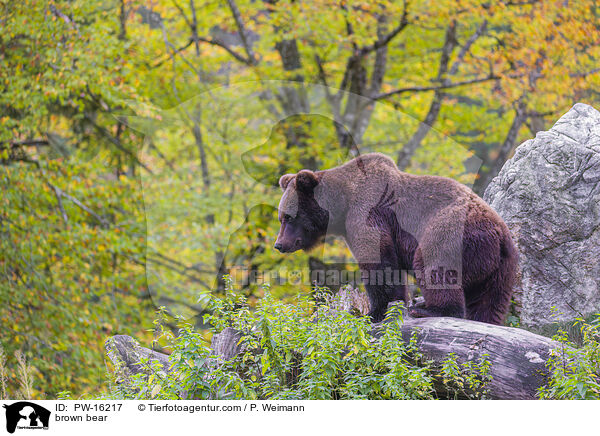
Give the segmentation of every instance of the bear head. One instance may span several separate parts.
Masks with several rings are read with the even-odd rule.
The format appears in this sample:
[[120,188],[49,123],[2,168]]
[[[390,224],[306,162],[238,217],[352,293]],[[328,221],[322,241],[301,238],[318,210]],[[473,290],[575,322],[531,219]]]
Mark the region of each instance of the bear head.
[[285,174],[278,180],[283,193],[278,209],[278,217],[281,224],[280,230],[274,247],[282,253],[294,252],[301,249],[309,250],[324,240],[327,230],[329,218],[329,213],[319,205],[315,197],[315,190],[319,185],[322,173],[304,169],[297,174]]

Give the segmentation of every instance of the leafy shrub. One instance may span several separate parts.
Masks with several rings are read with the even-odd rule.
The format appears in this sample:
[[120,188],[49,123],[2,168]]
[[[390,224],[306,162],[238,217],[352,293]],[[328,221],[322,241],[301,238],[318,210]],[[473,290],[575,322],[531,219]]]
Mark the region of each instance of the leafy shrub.
[[[4,349],[0,345],[0,399],[28,399],[32,397],[32,387],[34,382],[33,375],[36,369],[29,364],[24,354],[18,349],[14,354],[16,363],[14,371],[17,375],[13,383],[9,383],[10,381],[8,374],[12,372],[7,365],[7,357]],[[9,389],[13,386],[17,387],[13,390]]]
[[547,364],[550,371],[550,380],[547,386],[541,388],[538,393],[541,399],[600,399],[600,316],[589,324],[580,318],[574,325],[580,327],[582,343],[579,347],[569,339],[569,333],[562,328],[553,338],[562,345],[553,350]]
[[157,321],[157,336],[166,340],[172,349],[170,357],[171,369],[167,374],[157,365],[150,375],[140,374],[128,378],[126,383],[112,384],[112,395],[121,398],[156,399],[331,399],[437,399],[434,383],[442,383],[446,388],[448,398],[485,398],[485,386],[489,378],[489,364],[484,358],[477,362],[457,363],[451,355],[440,369],[419,354],[415,335],[407,343],[402,340],[402,306],[396,306],[387,313],[385,327],[375,331],[367,318],[332,309],[334,300],[318,306],[310,296],[298,296],[295,304],[286,304],[272,297],[265,287],[265,295],[255,310],[250,310],[245,297],[232,293],[228,287],[225,299],[212,299],[212,314],[206,317],[215,334],[230,326],[241,333],[240,352],[227,362],[215,356],[203,337],[188,324],[180,322],[179,336],[175,337]]

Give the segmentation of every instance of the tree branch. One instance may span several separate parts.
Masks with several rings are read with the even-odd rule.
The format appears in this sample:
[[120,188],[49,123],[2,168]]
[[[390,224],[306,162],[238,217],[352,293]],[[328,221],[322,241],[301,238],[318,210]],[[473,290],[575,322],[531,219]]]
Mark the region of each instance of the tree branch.
[[32,140],[14,141],[7,143],[0,143],[0,150],[7,149],[7,148],[14,149],[24,146],[49,146],[49,141],[45,139],[30,139]]
[[255,65],[255,60],[247,58],[240,54],[235,51],[223,42],[215,38],[207,38],[198,36],[198,41],[206,43],[223,48],[225,50],[237,60],[245,64],[250,65]]
[[[351,23],[348,16],[348,9],[346,4],[342,2],[340,6],[340,7],[344,12],[344,17],[346,26],[346,30],[347,36],[351,38],[354,34],[354,31]],[[358,48],[355,41],[351,41],[352,46],[355,52],[357,52]]]
[[485,82],[500,79],[500,77],[493,75],[489,75],[489,76],[453,83],[423,87],[410,87],[397,89],[386,93],[383,93],[373,97],[373,100],[380,100],[388,98],[391,96],[409,92],[424,92],[440,90],[449,89],[472,84]]
[[330,104],[334,104],[335,97],[330,91],[328,83],[321,58],[315,53],[314,59],[317,66],[319,79],[325,88],[326,97]]
[[[398,168],[402,170],[409,166],[412,156],[432,127],[439,115],[444,96],[440,89],[436,89],[434,96],[427,114],[423,122],[419,124],[418,129],[406,144],[402,148],[398,153],[397,162]],[[448,81],[446,76],[448,69],[449,59],[457,43],[456,38],[456,22],[453,20],[448,26],[446,31],[444,44],[442,48],[442,52],[437,77],[437,81],[441,83],[441,86],[448,86]]]
[[170,59],[172,55],[182,52],[188,48],[194,43],[194,39],[190,38],[190,39],[187,43],[180,47],[176,49],[172,49],[170,54],[168,54],[165,58],[160,60],[154,64],[153,63],[152,68],[156,68],[163,64]]
[[105,227],[110,227],[110,222],[95,212],[76,198],[68,194],[45,179],[45,183],[55,192],[57,196],[63,197],[68,199],[81,209],[93,217],[98,221]]
[[480,192],[484,192],[486,187],[487,187],[494,177],[496,177],[512,151],[515,145],[519,132],[527,117],[525,94],[517,101],[515,108],[515,115],[512,123],[497,156],[486,175],[479,180],[476,184]]
[[52,185],[49,185],[52,187],[56,197],[58,206],[65,224],[66,226],[68,223],[68,216],[63,206],[62,201],[62,196],[60,190],[56,187]]
[[404,1],[404,7],[403,14],[401,18],[400,24],[389,33],[382,38],[378,38],[376,42],[368,46],[362,47],[357,54],[359,57],[363,57],[366,55],[383,47],[390,43],[398,34],[408,26],[408,6],[406,1]]
[[[186,43],[181,47],[177,49],[173,47],[171,48],[173,53],[168,56],[182,52],[193,44],[196,46],[196,53],[199,54],[198,42],[201,42],[222,48],[238,61],[247,65],[255,65],[255,59],[252,57],[246,57],[236,51],[219,39],[213,37],[211,38],[199,36],[197,32],[197,23],[195,7],[193,0],[190,0],[190,7],[192,11],[192,20],[189,19],[181,6],[174,0],[173,3],[178,10],[188,26],[190,28],[192,35]],[[157,67],[163,64],[168,58],[159,61],[152,66]],[[245,34],[240,36],[243,42],[246,37]],[[241,20],[241,15],[237,17]],[[239,10],[236,9],[239,15]]]
[[577,73],[571,73],[570,76],[572,77],[576,77],[587,78],[587,76],[595,74],[599,72],[600,72],[600,68],[596,68],[591,70],[590,71]]
[[466,55],[470,50],[472,46],[480,36],[484,33],[487,28],[488,23],[485,19],[480,26],[476,30],[472,36],[470,37],[462,48],[453,64],[448,73],[449,76],[456,74],[458,68],[463,61]]
[[53,15],[54,15],[58,18],[62,19],[64,22],[68,24],[79,34],[78,26],[77,25],[70,17],[58,10],[54,4],[49,4],[49,8]]
[[352,55],[348,60],[346,64],[345,71],[339,86],[339,91],[336,93],[335,98],[338,105],[342,98],[345,88],[347,87],[349,82],[353,63],[357,61],[355,59]]
[[97,124],[88,113],[83,116],[88,120],[96,130],[109,140],[114,146],[123,152],[128,155],[141,167],[145,169],[148,173],[152,174],[152,171],[142,162],[139,159],[133,152],[129,150],[122,144],[120,140],[116,138],[105,128]]
[[197,20],[196,11],[195,7],[194,0],[190,0],[190,7],[192,14],[191,31],[192,29],[192,38],[194,42],[195,46],[196,54],[198,56],[200,55],[197,28]]
[[[387,63],[387,52],[388,47],[385,45],[376,50],[373,65],[373,70],[371,76],[371,81],[368,93],[369,96],[376,95],[380,91],[386,71]],[[381,14],[378,18],[378,22],[377,29],[378,39],[382,38],[383,33],[386,28],[386,18],[385,14]]]
[[120,26],[120,31],[118,37],[121,40],[126,40],[127,38],[127,30],[126,26],[127,16],[127,11],[125,3],[125,0],[120,0],[119,18]]
[[252,47],[248,39],[246,31],[241,15],[240,11],[236,4],[234,0],[227,0],[228,4],[238,28],[239,34],[247,56],[247,60],[249,65],[256,65],[257,61],[255,57],[253,52]]

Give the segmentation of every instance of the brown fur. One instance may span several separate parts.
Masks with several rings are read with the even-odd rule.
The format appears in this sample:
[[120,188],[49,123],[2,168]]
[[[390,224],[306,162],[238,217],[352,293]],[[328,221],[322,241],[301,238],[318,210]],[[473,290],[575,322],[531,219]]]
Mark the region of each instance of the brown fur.
[[409,314],[417,317],[440,316],[461,317],[496,324],[503,323],[510,301],[517,262],[517,253],[505,223],[485,202],[465,186],[451,179],[434,176],[417,176],[399,171],[393,161],[382,154],[372,153],[356,158],[341,166],[321,171],[302,170],[297,175],[287,174],[281,177],[280,186],[284,192],[279,207],[279,218],[282,224],[275,246],[282,252],[291,252],[300,249],[308,250],[324,239],[326,234],[336,234],[344,237],[362,271],[371,306],[370,316],[376,322],[383,318],[389,302],[396,300],[410,301],[405,286],[396,282],[375,280],[384,271],[415,271],[425,301],[424,305],[411,307]]

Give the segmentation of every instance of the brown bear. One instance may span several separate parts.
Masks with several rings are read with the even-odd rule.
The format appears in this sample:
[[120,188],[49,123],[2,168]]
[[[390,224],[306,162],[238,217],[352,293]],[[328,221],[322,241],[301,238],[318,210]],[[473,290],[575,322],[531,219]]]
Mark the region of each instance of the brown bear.
[[309,250],[324,240],[326,235],[338,235],[343,237],[359,265],[371,306],[370,315],[373,322],[382,321],[389,302],[399,300],[409,303],[406,279],[407,274],[414,274],[424,297],[424,303],[409,307],[409,315],[416,317],[448,316],[498,324],[503,324],[509,306],[517,265],[517,252],[507,227],[498,214],[469,188],[451,179],[437,176],[419,176],[401,172],[390,158],[377,152],[358,157],[339,167],[320,171],[303,170],[296,174],[286,174],[278,180],[283,193],[279,206],[280,230],[274,247],[284,253],[301,249]]

